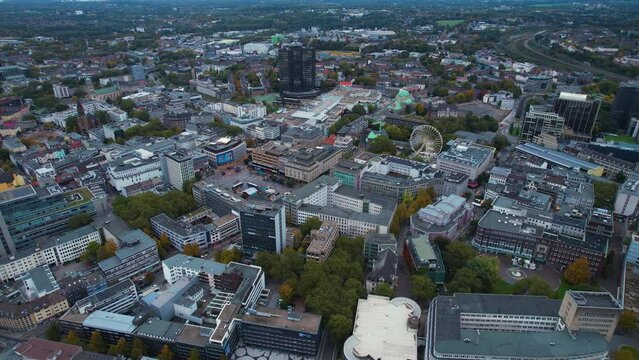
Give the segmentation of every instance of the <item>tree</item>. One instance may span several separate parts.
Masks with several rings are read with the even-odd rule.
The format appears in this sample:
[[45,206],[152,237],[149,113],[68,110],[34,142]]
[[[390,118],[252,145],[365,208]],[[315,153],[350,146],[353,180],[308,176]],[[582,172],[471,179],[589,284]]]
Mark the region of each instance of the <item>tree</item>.
[[354,106],[351,111],[352,113],[357,114],[361,116],[366,114],[366,109],[363,105],[359,104],[358,104]]
[[420,116],[425,116],[427,112],[426,113],[426,109],[423,103],[417,103],[415,106],[415,113]]
[[385,283],[380,283],[375,287],[374,294],[387,297],[392,298],[394,294],[394,290],[393,289],[389,284]]
[[434,298],[436,295],[436,286],[429,277],[425,275],[416,274],[411,276],[411,295],[415,300],[420,301],[425,301]]
[[225,130],[227,136],[236,136],[243,133],[243,129],[240,127],[232,125],[228,126],[227,126]]
[[81,227],[89,224],[92,222],[92,218],[89,214],[85,213],[81,214],[79,214],[74,216],[69,219],[69,228],[72,229],[80,228]]
[[391,140],[386,136],[380,135],[375,138],[370,144],[370,151],[377,154],[386,154],[394,155],[396,154],[396,150],[395,146]]
[[495,147],[497,152],[501,151],[504,148],[510,145],[510,143],[506,137],[503,135],[499,134],[494,137],[493,142],[493,146]]
[[199,245],[196,243],[189,243],[183,246],[183,254],[189,256],[196,257],[200,257],[201,255],[201,251]]
[[482,283],[480,291],[485,293],[489,293],[492,291],[495,284],[500,278],[499,273],[499,263],[496,257],[486,256],[482,256],[480,257],[475,257],[467,263],[466,268],[470,269],[481,282]]
[[170,349],[168,345],[164,345],[161,349],[160,353],[157,356],[158,360],[172,360],[174,359],[174,355]]
[[593,183],[595,198],[594,206],[596,207],[608,209],[613,209],[616,196],[619,185],[613,182],[609,182],[595,181]]
[[637,317],[634,311],[630,310],[623,310],[619,318],[618,325],[620,329],[624,332],[629,332],[629,331],[637,329]]
[[311,230],[319,229],[322,225],[322,221],[317,217],[309,217],[305,222],[300,225],[300,231],[302,235],[302,237],[305,237],[310,234]]
[[63,340],[64,343],[74,345],[81,345],[82,343],[81,339],[76,335],[74,331],[73,332],[72,330],[68,332],[66,336]]
[[57,321],[53,321],[47,328],[45,336],[47,340],[55,341],[58,342],[61,340],[59,323]]
[[294,290],[292,286],[287,282],[286,282],[279,286],[279,293],[280,297],[284,303],[289,304],[294,294]]
[[477,176],[476,180],[479,184],[483,185],[487,184],[488,181],[490,176],[489,175],[487,172],[483,172],[483,173]]
[[623,183],[626,181],[627,177],[624,173],[623,171],[619,171],[616,175],[614,181],[618,183]]
[[555,292],[551,288],[546,281],[541,278],[537,276],[532,276],[525,279],[521,280],[514,284],[513,289],[513,294],[524,295],[528,295],[545,296],[550,298],[554,297]]
[[95,115],[98,121],[102,124],[106,124],[110,122],[110,120],[111,120],[109,115],[108,112],[99,110],[101,111],[95,111]]
[[620,350],[613,353],[613,360],[633,360],[634,358],[633,354],[631,351],[625,350]]
[[242,253],[239,248],[235,247],[233,247],[229,249],[225,249],[219,252],[217,257],[217,261],[224,264],[227,264],[231,262],[238,262],[240,261],[242,257]]
[[583,257],[578,259],[566,268],[563,275],[565,280],[572,285],[578,285],[588,283],[591,277],[591,273],[589,269],[589,263],[587,258]]
[[91,351],[99,353],[103,353],[105,350],[105,344],[101,334],[99,331],[93,331],[88,346],[89,351]]
[[331,336],[334,341],[338,344],[342,344],[346,339],[352,332],[353,322],[351,318],[345,315],[341,314],[338,314],[331,316],[328,322],[328,329]]
[[189,357],[188,356],[187,360],[199,360],[200,358],[200,354],[198,350],[194,348],[192,348],[190,352]]
[[482,288],[482,280],[478,277],[475,274],[471,269],[465,267],[458,270],[455,275],[452,281],[448,284],[448,289],[450,293],[473,293],[480,292]]
[[97,255],[98,251],[101,247],[99,243],[95,241],[93,241],[88,244],[86,249],[82,256],[82,258],[85,262],[93,264],[97,261]]
[[130,357],[135,360],[139,359],[140,358],[146,354],[146,349],[144,343],[141,339],[136,337],[137,338],[134,338],[132,342],[131,347]]
[[135,107],[135,103],[133,100],[129,99],[123,99],[120,104],[120,108],[124,111],[131,115],[133,110]]
[[111,257],[115,255],[115,251],[117,250],[117,246],[114,241],[108,240],[98,249],[97,254],[97,261],[101,261]]
[[110,346],[108,352],[108,354],[113,356],[122,355],[126,356],[128,353],[128,345],[129,345],[127,341],[124,337],[120,337],[117,342],[116,344]]
[[155,279],[155,274],[152,272],[146,272],[144,277],[146,282],[148,283],[152,283]]
[[476,251],[470,246],[460,241],[452,241],[447,247],[444,256],[444,261],[446,265],[447,270],[451,278],[454,276],[456,271],[464,266],[472,259],[477,255]]
[[78,127],[77,123],[78,117],[76,116],[69,116],[65,121],[65,130],[67,133],[74,132],[78,132]]

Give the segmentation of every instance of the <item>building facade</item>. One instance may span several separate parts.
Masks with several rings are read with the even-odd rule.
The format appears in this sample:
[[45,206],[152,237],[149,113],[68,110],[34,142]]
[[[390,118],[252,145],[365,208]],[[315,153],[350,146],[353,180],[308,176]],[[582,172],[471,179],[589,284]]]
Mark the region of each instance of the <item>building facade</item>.
[[315,66],[316,58],[315,49],[298,45],[290,45],[280,49],[278,55],[278,63],[280,82],[280,89],[282,97],[293,97],[293,98],[314,96],[320,93],[316,90],[316,73]]

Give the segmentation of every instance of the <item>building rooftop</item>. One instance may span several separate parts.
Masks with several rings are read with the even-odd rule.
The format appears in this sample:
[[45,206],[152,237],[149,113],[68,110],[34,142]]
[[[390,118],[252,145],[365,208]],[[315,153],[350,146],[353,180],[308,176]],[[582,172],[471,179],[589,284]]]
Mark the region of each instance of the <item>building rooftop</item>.
[[25,286],[27,292],[34,290],[37,292],[43,292],[47,294],[59,289],[59,286],[55,278],[48,265],[39,266],[32,269],[25,273],[23,279]]
[[186,324],[182,329],[181,333],[177,336],[177,340],[181,343],[193,346],[197,346],[202,347],[206,346],[210,337],[213,332],[213,328],[201,327],[196,325]]
[[134,256],[145,250],[157,246],[154,240],[152,239],[142,231],[138,229],[136,229],[124,234],[120,240],[121,246],[116,251],[114,256],[99,262],[98,265],[103,271],[107,271],[121,264],[124,260]]
[[137,327],[134,323],[135,317],[98,310],[87,316],[83,323],[83,326],[107,331],[111,331],[126,334],[132,334]]
[[243,323],[259,325],[275,328],[313,334],[319,334],[321,319],[320,315],[308,313],[298,314],[300,313],[287,312],[287,310],[257,306],[254,311],[249,310],[242,318]]
[[211,260],[188,256],[183,254],[178,254],[164,260],[163,259],[163,264],[170,268],[175,267],[180,267],[192,269],[211,274],[215,274],[218,275],[223,273],[226,269],[226,265]]
[[337,178],[325,175],[323,175],[299,188],[291,191],[289,195],[285,195],[284,198],[288,201],[295,202],[300,201],[306,198],[316,192],[320,188],[324,186],[334,186],[340,181]]
[[588,171],[600,167],[599,165],[583,160],[571,155],[561,152],[545,148],[536,144],[528,143],[517,145],[516,150],[535,156],[557,165],[572,169],[582,169]]
[[566,330],[562,331],[534,332],[528,333],[518,332],[483,331],[478,334],[475,330],[460,330],[458,339],[443,340],[435,339],[435,350],[440,353],[458,354],[462,356],[466,354],[475,356],[484,355],[488,358],[509,358],[510,356],[518,358],[528,358],[561,359],[574,358],[591,354],[599,354],[603,355],[608,352],[608,343],[603,336],[592,332],[578,332],[571,334]]
[[57,237],[53,237],[48,239],[40,245],[46,244],[48,248],[48,246],[63,244],[77,239],[98,231],[93,225],[86,225],[76,229],[70,230]]
[[448,143],[450,149],[442,152],[438,155],[438,159],[454,162],[467,165],[467,166],[478,167],[488,159],[494,151],[490,149],[492,148],[477,145],[469,142],[460,142],[452,141]]
[[485,228],[513,233],[525,234],[527,235],[540,237],[543,233],[543,228],[528,224],[523,223],[524,218],[517,216],[504,214],[492,209],[483,216],[479,222],[478,226]]
[[599,308],[613,308],[618,309],[622,307],[617,300],[608,292],[598,292],[580,291],[570,290],[566,292],[565,296],[570,296],[580,307]]
[[51,341],[32,337],[30,339],[16,347],[15,352],[23,357],[23,359],[36,360],[70,360],[83,351],[81,346],[74,345]]
[[185,325],[183,324],[162,320],[158,318],[150,318],[141,325],[136,332],[136,335],[139,335],[170,342],[175,342],[181,333]]
[[365,358],[391,360],[417,360],[417,327],[411,328],[408,324],[410,317],[420,318],[421,312],[419,305],[410,299],[398,297],[391,300],[387,297],[368,295],[368,299],[359,299],[354,326],[353,335],[347,339],[344,345],[344,352],[347,359],[361,359]]

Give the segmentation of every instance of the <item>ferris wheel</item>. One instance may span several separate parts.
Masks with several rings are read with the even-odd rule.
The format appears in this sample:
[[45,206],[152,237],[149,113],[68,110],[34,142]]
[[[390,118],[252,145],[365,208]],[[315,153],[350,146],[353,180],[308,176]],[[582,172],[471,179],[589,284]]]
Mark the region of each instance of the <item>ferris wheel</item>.
[[443,144],[443,140],[441,134],[435,127],[428,125],[421,125],[414,128],[409,141],[415,156],[419,156],[428,159],[432,159],[442,150]]

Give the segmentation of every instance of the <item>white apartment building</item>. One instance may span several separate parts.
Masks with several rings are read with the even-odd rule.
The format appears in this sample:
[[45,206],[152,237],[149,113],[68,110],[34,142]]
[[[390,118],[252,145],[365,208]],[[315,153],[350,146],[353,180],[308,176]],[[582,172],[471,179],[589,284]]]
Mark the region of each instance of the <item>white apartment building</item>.
[[58,237],[45,240],[35,249],[27,250],[22,254],[1,259],[0,264],[0,281],[7,281],[13,279],[22,274],[41,265],[53,265],[55,266],[70,262],[81,257],[90,242],[100,242],[100,236],[98,230],[90,224],[86,226],[72,230]]
[[219,111],[223,111],[232,115],[239,118],[262,118],[266,116],[267,112],[265,106],[261,104],[240,104],[220,103],[215,104],[215,109]]
[[162,164],[165,165],[166,170],[165,179],[170,186],[181,191],[185,182],[195,178],[193,160],[191,156],[178,152],[173,152],[163,156],[163,160]]
[[164,276],[168,283],[172,285],[174,283],[179,279],[183,277],[187,277],[191,278],[195,277],[199,277],[201,281],[208,283],[211,287],[215,287],[215,277],[220,275],[226,270],[226,265],[211,260],[187,256],[182,254],[178,254],[162,261],[162,267]]
[[162,171],[159,157],[148,151],[143,149],[137,149],[135,153],[112,161],[109,163],[107,171],[109,177],[109,181],[112,186],[121,192],[125,187],[143,182],[149,180],[162,178]]
[[449,150],[440,153],[437,157],[436,165],[438,170],[448,173],[460,173],[468,176],[469,180],[475,180],[479,175],[487,170],[493,159],[495,148],[476,144],[471,142],[458,140],[454,141],[451,140],[448,144],[450,146]]
[[628,216],[634,214],[636,210],[639,203],[639,180],[632,179],[625,182],[622,187],[618,191],[616,196],[614,213],[620,215],[624,216]]
[[71,97],[71,93],[69,87],[67,86],[58,84],[54,84],[53,87],[54,97],[57,98],[67,98]]
[[391,220],[395,210],[396,204],[394,199],[368,193],[363,193],[350,187],[342,186],[340,181],[336,178],[328,176],[322,176],[283,198],[287,215],[293,223],[300,224],[312,217],[317,217],[321,220],[333,223],[338,227],[341,234],[348,236],[364,236],[371,231],[383,234],[388,233]]

